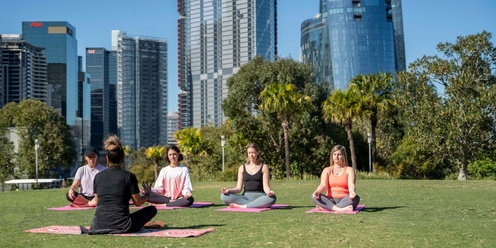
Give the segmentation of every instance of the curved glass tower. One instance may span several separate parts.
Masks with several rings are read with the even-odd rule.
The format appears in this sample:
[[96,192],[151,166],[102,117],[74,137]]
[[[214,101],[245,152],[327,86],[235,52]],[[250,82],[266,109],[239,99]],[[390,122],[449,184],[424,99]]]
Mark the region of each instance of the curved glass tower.
[[393,73],[405,69],[405,58],[401,4],[401,0],[321,0],[320,7],[320,14],[314,18],[303,22],[301,30],[301,59],[310,63],[315,69],[316,81],[328,81],[333,89],[345,89],[353,77],[360,74],[374,74],[380,72],[389,72]]

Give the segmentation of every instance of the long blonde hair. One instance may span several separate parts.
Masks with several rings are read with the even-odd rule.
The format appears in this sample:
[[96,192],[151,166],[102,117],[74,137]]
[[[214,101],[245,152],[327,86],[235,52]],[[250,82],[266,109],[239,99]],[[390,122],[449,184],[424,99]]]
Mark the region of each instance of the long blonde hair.
[[337,145],[333,147],[330,154],[330,166],[333,166],[334,164],[334,162],[332,158],[333,153],[335,153],[337,151],[341,151],[344,157],[343,165],[345,166],[349,166],[348,163],[348,159],[345,147],[341,145]]

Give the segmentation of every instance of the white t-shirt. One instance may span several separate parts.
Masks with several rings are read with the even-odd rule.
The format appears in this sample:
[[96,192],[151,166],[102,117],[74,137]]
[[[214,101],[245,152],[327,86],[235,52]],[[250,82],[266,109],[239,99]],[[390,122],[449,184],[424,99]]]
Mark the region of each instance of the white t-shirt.
[[74,180],[79,180],[80,182],[80,188],[79,193],[83,194],[83,195],[91,197],[94,195],[93,188],[93,181],[96,174],[106,169],[106,167],[102,165],[98,164],[93,168],[91,168],[87,165],[81,166],[77,171],[75,175]]

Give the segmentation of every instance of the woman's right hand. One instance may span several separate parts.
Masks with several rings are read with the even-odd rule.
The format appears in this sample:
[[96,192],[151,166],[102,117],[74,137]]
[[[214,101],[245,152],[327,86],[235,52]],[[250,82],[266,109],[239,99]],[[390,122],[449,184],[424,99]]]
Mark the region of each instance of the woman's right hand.
[[68,192],[68,195],[71,200],[74,200],[75,196],[74,191],[71,187]]
[[320,193],[317,191],[316,190],[313,194],[313,197],[316,199],[320,199]]
[[221,191],[221,193],[226,195],[227,194],[229,193],[229,190],[225,188],[222,188]]

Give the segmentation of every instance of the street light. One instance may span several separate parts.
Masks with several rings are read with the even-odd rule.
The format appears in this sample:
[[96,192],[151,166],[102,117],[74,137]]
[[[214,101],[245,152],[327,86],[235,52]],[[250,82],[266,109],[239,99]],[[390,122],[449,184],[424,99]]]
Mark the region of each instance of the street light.
[[222,172],[224,172],[224,167],[225,163],[224,156],[225,152],[224,154],[225,141],[225,137],[223,134],[221,137],[222,154]]
[[367,135],[367,139],[369,147],[369,172],[372,172],[372,168],[371,155],[371,146],[372,138],[371,133],[368,133]]
[[39,143],[38,139],[35,139],[35,145],[36,161],[36,189],[38,189],[38,155]]

